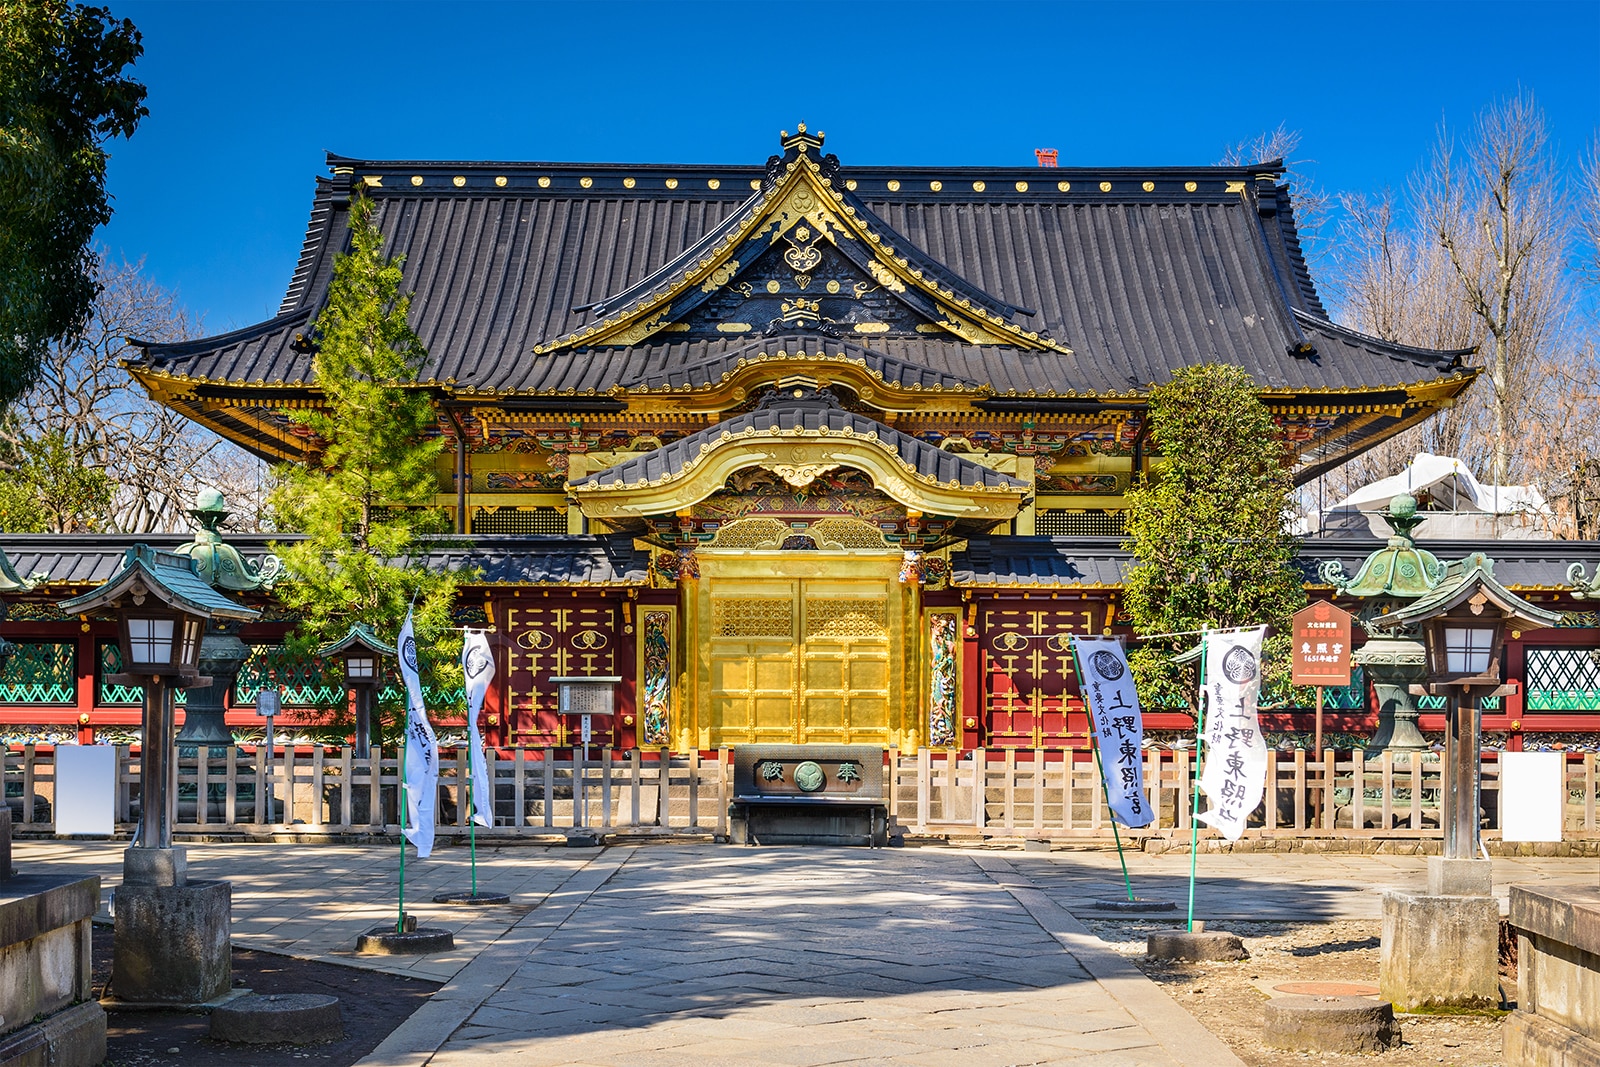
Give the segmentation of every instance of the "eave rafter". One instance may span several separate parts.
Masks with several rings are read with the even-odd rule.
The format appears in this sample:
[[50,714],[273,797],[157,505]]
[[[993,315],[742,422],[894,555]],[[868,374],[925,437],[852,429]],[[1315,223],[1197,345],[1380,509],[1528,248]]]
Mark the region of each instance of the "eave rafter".
[[786,152],[741,210],[696,247],[631,290],[595,307],[602,316],[597,322],[532,349],[537,356],[574,347],[635,345],[665,330],[716,291],[732,282],[742,268],[797,227],[807,225],[882,285],[931,318],[930,329],[942,329],[973,345],[1012,345],[1027,350],[1070,353],[1070,349],[1041,334],[1015,325],[1001,311],[1005,302],[993,299],[992,309],[944,284],[894,245],[907,239],[875,229],[867,209],[853,194],[834,185],[831,166],[816,158],[822,135],[807,135],[803,123],[796,136],[783,139]]

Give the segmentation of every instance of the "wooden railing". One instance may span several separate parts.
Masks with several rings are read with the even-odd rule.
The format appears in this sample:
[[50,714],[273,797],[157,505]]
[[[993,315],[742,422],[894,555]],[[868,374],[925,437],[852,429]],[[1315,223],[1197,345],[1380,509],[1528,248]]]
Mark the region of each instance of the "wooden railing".
[[[510,836],[589,830],[725,834],[732,781],[731,749],[702,753],[600,749],[587,761],[550,748],[488,754],[497,825],[478,834]],[[358,761],[349,748],[240,746],[176,758],[175,830],[180,834],[392,835],[398,832],[396,753]],[[1111,839],[1113,829],[1090,750],[1057,749],[889,752],[892,775],[887,799],[891,824],[913,834],[934,836]],[[1268,793],[1252,819],[1248,837],[1438,838],[1442,765],[1434,753],[1367,758],[1358,750],[1309,759],[1304,751],[1268,753]],[[1190,751],[1150,749],[1144,753],[1146,791],[1156,822],[1142,830],[1121,830],[1124,839],[1189,836],[1194,768]],[[18,830],[53,830],[55,783],[53,751],[45,746],[21,746],[0,752],[8,801]],[[1595,753],[1567,756],[1567,839],[1600,839]],[[465,749],[444,752],[438,811],[440,835],[466,834],[469,815],[462,786],[469,777]],[[136,750],[117,748],[114,817],[121,831],[131,832],[138,810],[140,761]],[[1488,838],[1498,837],[1500,765],[1494,754],[1485,754],[1481,783]]]

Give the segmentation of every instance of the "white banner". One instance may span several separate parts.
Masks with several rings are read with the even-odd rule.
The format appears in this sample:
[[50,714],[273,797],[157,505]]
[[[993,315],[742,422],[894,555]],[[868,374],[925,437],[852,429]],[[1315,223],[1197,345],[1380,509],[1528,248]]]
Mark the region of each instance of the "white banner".
[[1149,825],[1153,817],[1142,783],[1142,713],[1121,640],[1114,637],[1072,636],[1080,669],[1080,693],[1085,699],[1096,734],[1108,802],[1114,817],[1125,826],[1137,828]]
[[478,721],[488,687],[495,674],[495,667],[486,631],[467,629],[464,634],[462,664],[467,705],[468,739],[473,819],[479,826],[494,827],[493,803],[494,797],[488,775],[487,766]]
[[426,858],[431,854],[435,833],[435,814],[439,758],[436,736],[427,717],[418,671],[418,654],[410,609],[397,639],[400,666],[406,690],[407,720],[403,774],[406,800],[407,824],[403,830],[404,836],[416,846],[418,858]]
[[1205,676],[1203,685],[1205,758],[1200,782],[1212,807],[1198,817],[1218,829],[1230,840],[1239,839],[1247,819],[1261,801],[1264,792],[1267,757],[1265,741],[1258,726],[1257,704],[1261,680],[1261,649],[1265,626],[1205,635]]

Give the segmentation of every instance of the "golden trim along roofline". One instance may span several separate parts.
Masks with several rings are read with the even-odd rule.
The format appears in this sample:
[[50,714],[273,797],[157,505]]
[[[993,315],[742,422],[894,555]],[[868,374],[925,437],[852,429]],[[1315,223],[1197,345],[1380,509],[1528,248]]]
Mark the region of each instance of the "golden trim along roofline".
[[719,288],[732,280],[741,265],[729,256],[747,242],[772,230],[771,244],[800,221],[811,221],[822,237],[837,245],[839,238],[861,241],[871,251],[874,276],[888,288],[914,287],[932,300],[948,319],[937,323],[966,342],[979,345],[1010,345],[1072,354],[1070,349],[1033,331],[1024,330],[1003,318],[972,306],[970,299],[940,288],[857,217],[857,211],[821,172],[821,164],[811,157],[811,141],[799,139],[790,142],[797,154],[770,188],[752,194],[737,225],[714,248],[661,290],[592,324],[532,348],[535,356],[584,345],[633,345],[670,326],[664,310],[691,287]]
[[876,433],[858,434],[849,426],[840,431],[789,429],[760,430],[750,427],[738,433],[727,431],[707,443],[677,471],[652,480],[596,482],[566,485],[586,515],[599,519],[669,515],[698,503],[722,488],[730,474],[753,465],[775,470],[778,466],[811,467],[848,466],[870,475],[876,488],[906,507],[931,515],[992,518],[998,521],[1013,517],[1034,490],[1028,485],[975,486],[941,482],[918,472],[912,464],[900,458],[897,448]]

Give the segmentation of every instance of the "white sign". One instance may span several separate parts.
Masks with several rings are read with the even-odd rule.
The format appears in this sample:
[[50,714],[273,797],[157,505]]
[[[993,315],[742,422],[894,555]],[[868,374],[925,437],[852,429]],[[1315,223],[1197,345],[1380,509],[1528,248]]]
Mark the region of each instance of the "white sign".
[[494,797],[488,775],[486,761],[478,721],[488,687],[495,673],[492,651],[485,630],[465,630],[462,657],[463,676],[468,707],[467,713],[469,754],[473,819],[479,826],[492,827],[494,823],[493,805]]
[[1560,752],[1502,752],[1500,756],[1500,816],[1502,840],[1508,842],[1558,842],[1562,840],[1566,799],[1565,754]]
[[55,831],[58,836],[72,835],[110,836],[114,834],[115,745],[58,745],[55,749]]
[[1200,782],[1212,807],[1198,818],[1218,829],[1231,841],[1240,838],[1248,818],[1260,802],[1264,792],[1267,757],[1265,741],[1258,726],[1257,703],[1261,680],[1260,651],[1266,627],[1206,634],[1203,700],[1205,759]]
[[260,690],[257,694],[256,701],[256,709],[258,714],[269,720],[281,712],[281,694],[277,688]]
[[1153,817],[1144,789],[1142,775],[1142,714],[1133,679],[1121,641],[1115,637],[1072,636],[1080,671],[1080,691],[1085,699],[1096,734],[1107,798],[1114,817],[1124,825],[1137,828],[1149,825]]
[[418,670],[418,651],[414,634],[412,614],[409,609],[397,639],[399,663],[406,690],[407,721],[403,775],[406,801],[407,823],[403,830],[404,836],[415,845],[419,859],[430,857],[435,834],[435,814],[439,760],[436,736],[427,717]]

